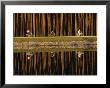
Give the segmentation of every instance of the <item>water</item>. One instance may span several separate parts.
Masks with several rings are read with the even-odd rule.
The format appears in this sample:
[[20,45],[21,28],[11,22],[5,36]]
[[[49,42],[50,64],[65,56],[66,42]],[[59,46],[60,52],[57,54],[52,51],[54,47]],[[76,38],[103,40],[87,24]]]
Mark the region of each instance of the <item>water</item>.
[[40,51],[38,52],[29,52],[31,53],[23,52],[14,52],[14,73],[12,74],[17,75],[97,75],[97,51],[95,50],[79,51],[73,51],[69,50],[71,51],[59,51],[51,52],[53,51],[45,52]]

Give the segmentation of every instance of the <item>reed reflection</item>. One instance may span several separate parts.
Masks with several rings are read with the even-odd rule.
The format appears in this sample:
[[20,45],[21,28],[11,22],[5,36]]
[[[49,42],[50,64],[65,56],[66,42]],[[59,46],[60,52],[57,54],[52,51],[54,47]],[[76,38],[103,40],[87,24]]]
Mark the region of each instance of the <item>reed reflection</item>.
[[96,75],[97,73],[97,52],[95,51],[81,51],[83,52],[75,51],[64,51],[60,52],[33,52],[33,55],[29,58],[26,54],[26,52],[20,52],[14,53],[14,75]]

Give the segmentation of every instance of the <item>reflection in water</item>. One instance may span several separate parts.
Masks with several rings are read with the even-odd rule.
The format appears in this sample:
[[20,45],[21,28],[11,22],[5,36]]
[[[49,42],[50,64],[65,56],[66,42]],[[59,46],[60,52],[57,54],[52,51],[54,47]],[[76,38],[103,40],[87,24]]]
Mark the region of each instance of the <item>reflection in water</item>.
[[26,52],[14,52],[14,75],[96,75],[97,73],[97,51],[82,51],[84,52],[78,51],[63,51],[59,52],[33,52],[33,55],[30,57],[28,57]]

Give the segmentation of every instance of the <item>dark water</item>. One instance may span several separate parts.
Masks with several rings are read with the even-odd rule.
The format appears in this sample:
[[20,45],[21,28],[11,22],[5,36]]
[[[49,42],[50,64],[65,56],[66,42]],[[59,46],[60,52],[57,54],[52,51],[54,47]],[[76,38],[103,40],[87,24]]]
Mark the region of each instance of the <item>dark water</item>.
[[97,51],[63,51],[59,52],[33,52],[30,56],[29,58],[29,55],[25,52],[14,52],[14,75],[97,75]]

